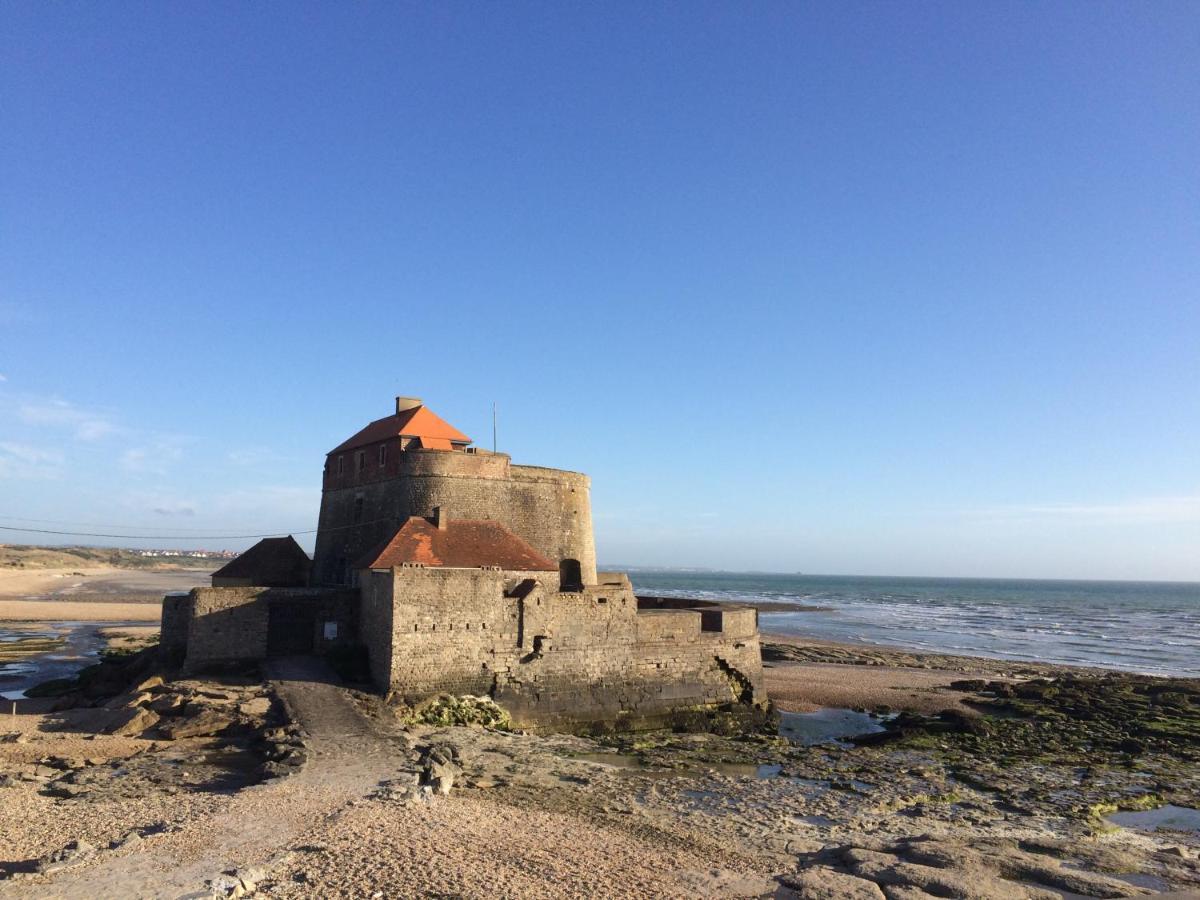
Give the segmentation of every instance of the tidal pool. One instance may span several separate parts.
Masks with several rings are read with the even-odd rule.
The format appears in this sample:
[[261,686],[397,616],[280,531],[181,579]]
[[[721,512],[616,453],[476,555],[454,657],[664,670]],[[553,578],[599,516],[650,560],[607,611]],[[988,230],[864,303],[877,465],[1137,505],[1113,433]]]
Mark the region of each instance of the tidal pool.
[[71,676],[97,660],[107,641],[99,632],[104,627],[139,623],[78,621],[48,623],[28,622],[14,623],[0,627],[0,697],[12,700],[22,699],[27,689],[44,681]]
[[1124,827],[1151,832],[1159,830],[1200,832],[1200,810],[1168,804],[1154,809],[1142,811],[1124,811],[1115,813],[1107,817],[1109,822]]
[[794,743],[809,746],[825,744],[848,746],[847,739],[862,735],[884,732],[887,718],[840,708],[824,708],[810,713],[784,712],[780,714],[780,734]]

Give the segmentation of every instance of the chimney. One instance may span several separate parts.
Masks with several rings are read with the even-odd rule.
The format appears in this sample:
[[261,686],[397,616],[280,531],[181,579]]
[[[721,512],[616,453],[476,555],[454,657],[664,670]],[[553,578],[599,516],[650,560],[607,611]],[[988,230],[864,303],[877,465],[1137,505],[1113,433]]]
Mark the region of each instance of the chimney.
[[447,530],[449,522],[449,510],[444,506],[439,505],[434,507],[433,512],[433,521],[436,527],[440,530]]
[[398,414],[422,406],[421,398],[397,396],[395,399],[396,403],[396,414]]

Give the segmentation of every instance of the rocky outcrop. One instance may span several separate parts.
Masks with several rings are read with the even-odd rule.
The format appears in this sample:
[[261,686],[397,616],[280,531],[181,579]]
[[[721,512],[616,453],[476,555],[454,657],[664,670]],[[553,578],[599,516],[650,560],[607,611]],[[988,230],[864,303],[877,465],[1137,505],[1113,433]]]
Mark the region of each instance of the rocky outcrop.
[[861,846],[834,846],[802,857],[799,873],[781,879],[805,898],[867,898],[895,900],[920,900],[924,897],[952,897],[964,900],[1058,900],[1061,891],[1095,898],[1119,898],[1150,892],[1111,876],[1064,867],[1058,859],[1022,850],[1015,842],[991,839],[965,844],[950,840],[919,837]]

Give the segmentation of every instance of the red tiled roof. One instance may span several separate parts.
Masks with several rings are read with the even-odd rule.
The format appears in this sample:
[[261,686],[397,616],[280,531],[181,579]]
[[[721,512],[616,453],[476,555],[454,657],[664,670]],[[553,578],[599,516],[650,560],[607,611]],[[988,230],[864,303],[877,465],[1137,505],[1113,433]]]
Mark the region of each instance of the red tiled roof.
[[448,450],[452,450],[450,439],[426,436],[421,436],[417,440],[421,449]]
[[499,522],[488,520],[450,520],[442,530],[425,518],[411,516],[393,536],[360,559],[355,568],[389,568],[407,563],[436,567],[469,568],[492,566],[518,571],[555,571],[557,565],[533,549],[530,545]]
[[445,449],[451,449],[450,443],[471,443],[471,439],[457,430],[424,406],[419,406],[372,422],[353,436],[332,450],[330,454],[337,453],[401,436],[427,439],[446,443]]

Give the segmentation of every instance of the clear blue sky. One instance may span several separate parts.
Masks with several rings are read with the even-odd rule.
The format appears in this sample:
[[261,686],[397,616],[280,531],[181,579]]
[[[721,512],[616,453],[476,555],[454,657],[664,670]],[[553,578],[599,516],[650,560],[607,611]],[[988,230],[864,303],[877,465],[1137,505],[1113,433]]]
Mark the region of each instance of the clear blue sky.
[[[1195,3],[521,4],[4,3],[0,26],[0,517],[128,526],[160,535],[314,529],[323,454],[367,421],[387,414],[394,393],[413,393],[486,446],[493,398],[500,406],[500,445],[519,461],[590,472],[600,558],[607,562],[846,573],[1200,579],[1200,10]],[[219,540],[109,542],[246,546]]]

